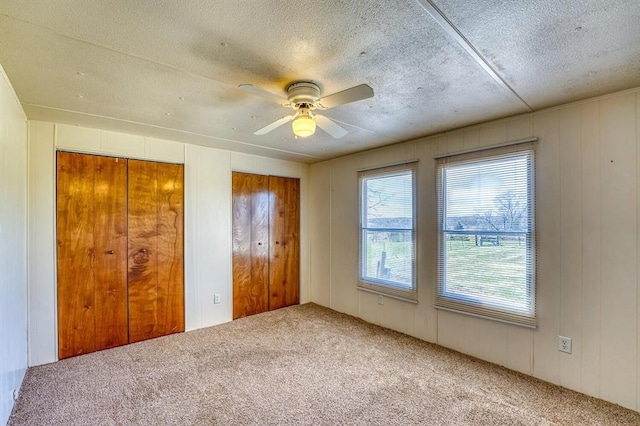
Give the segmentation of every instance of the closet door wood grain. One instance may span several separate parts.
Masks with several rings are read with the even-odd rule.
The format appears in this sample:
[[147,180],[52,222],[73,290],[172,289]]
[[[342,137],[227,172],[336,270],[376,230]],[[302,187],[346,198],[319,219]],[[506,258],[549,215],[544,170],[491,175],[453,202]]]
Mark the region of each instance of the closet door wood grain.
[[94,163],[93,158],[85,155],[57,152],[57,274],[58,330],[58,350],[60,359],[95,351],[95,322],[93,264],[94,247],[93,242],[93,201]]
[[57,158],[57,279],[59,359],[126,344],[128,340],[126,290],[126,160],[82,154],[59,152]]
[[98,349],[105,349],[128,344],[127,271],[127,160],[107,157],[97,157],[94,179],[94,242],[95,246],[94,267],[96,319],[95,317],[96,345]]
[[271,310],[293,305],[299,304],[299,292],[300,282],[299,278],[300,262],[299,228],[300,220],[300,200],[299,179],[270,176],[269,181],[270,205],[270,255],[269,288],[270,299],[269,304]]
[[158,295],[157,306],[159,322],[158,329],[161,335],[165,335],[184,331],[185,327],[184,294],[184,192],[183,184],[184,178],[184,165],[157,163],[158,192],[158,216],[157,221],[158,237],[157,241],[158,265]]
[[128,229],[129,233],[128,252],[129,339],[131,343],[173,333],[184,331],[183,224],[183,166],[135,160],[129,160],[128,191]]
[[264,312],[269,310],[268,288],[269,280],[269,209],[268,177],[264,176],[237,172],[232,172],[232,242],[233,296],[233,319]]
[[158,266],[157,245],[158,232],[157,225],[157,163],[129,160],[128,189],[128,290],[129,312],[129,338],[132,343],[161,335],[156,328],[158,285],[157,264]]

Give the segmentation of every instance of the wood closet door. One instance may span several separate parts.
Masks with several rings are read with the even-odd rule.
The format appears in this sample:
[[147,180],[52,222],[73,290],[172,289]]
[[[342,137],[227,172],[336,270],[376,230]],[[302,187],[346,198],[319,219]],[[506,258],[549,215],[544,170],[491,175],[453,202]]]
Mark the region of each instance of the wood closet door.
[[299,303],[299,286],[300,253],[299,234],[300,210],[299,179],[269,176],[270,207],[269,209],[270,235],[269,304],[271,310],[297,304]]
[[232,172],[232,247],[233,293],[233,319],[268,311],[269,307],[268,289],[269,281],[269,211],[268,176]]
[[126,344],[128,340],[127,311],[126,228],[126,198],[127,160],[114,158],[63,152],[57,152],[57,289],[58,311],[58,343],[60,359]]
[[178,332],[184,331],[183,224],[183,165],[133,160],[129,160],[128,191],[129,202],[128,215],[129,244],[128,252],[129,339],[131,343]]
[[298,179],[233,172],[232,176],[233,280],[233,318],[235,319],[299,303],[299,183]]

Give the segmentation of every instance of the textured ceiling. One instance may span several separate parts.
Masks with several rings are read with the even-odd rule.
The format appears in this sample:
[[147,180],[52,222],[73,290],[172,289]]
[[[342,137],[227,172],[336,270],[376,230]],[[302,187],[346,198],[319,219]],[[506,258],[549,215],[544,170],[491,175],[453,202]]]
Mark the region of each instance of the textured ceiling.
[[[5,69],[30,119],[48,120],[126,132],[299,161],[311,162],[623,89],[640,86],[640,1],[554,1],[518,2],[503,0],[312,1],[258,0],[183,1],[179,0],[90,2],[82,0],[0,0],[0,63]],[[287,124],[266,135],[256,137],[253,132],[292,111],[237,89],[238,84],[251,83],[284,97],[286,85],[299,79],[317,82],[325,96],[365,82],[375,90],[375,97],[324,111],[350,132],[341,139],[334,139],[320,130],[310,138],[296,140]]]

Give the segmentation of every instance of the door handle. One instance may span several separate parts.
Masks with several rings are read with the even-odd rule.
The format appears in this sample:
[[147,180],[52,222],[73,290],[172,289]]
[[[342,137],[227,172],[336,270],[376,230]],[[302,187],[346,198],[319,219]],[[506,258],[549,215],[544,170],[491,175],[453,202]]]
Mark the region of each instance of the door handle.
[[116,252],[114,250],[109,250],[105,252],[108,254],[112,255]]

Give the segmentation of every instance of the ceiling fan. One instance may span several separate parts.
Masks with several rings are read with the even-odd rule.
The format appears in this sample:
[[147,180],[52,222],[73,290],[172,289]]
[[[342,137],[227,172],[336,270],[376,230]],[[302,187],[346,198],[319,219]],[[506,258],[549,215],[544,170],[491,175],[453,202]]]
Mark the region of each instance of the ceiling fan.
[[325,116],[314,112],[318,110],[325,110],[337,106],[369,98],[374,96],[373,89],[365,83],[321,98],[319,85],[309,81],[298,81],[290,84],[287,88],[287,95],[286,99],[256,86],[249,84],[242,84],[238,86],[242,90],[264,98],[283,106],[292,108],[296,113],[281,118],[253,133],[257,135],[263,135],[293,120],[292,127],[295,137],[308,137],[315,133],[316,125],[335,138],[340,138],[347,134],[347,130]]

